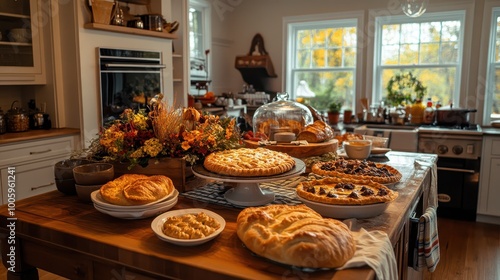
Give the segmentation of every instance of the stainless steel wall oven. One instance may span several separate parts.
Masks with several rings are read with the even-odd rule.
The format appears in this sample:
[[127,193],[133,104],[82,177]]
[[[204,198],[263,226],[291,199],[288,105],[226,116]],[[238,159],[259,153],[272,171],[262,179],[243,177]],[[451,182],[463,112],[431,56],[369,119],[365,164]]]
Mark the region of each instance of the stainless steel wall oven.
[[162,56],[161,52],[137,50],[114,49],[108,48],[98,48],[101,103],[101,116],[102,124],[105,124],[118,118],[121,113],[127,108],[148,110],[148,103],[155,95],[162,92],[163,78],[162,69],[166,67],[162,62]]

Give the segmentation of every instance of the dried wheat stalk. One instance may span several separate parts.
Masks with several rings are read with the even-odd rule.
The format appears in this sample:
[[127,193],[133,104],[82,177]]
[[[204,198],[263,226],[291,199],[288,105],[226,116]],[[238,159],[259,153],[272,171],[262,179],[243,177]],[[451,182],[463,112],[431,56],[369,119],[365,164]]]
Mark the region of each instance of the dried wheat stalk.
[[155,134],[156,138],[163,142],[170,138],[168,136],[174,133],[178,133],[183,123],[182,114],[182,109],[177,109],[172,106],[161,101],[161,98],[155,105],[150,113],[150,116]]

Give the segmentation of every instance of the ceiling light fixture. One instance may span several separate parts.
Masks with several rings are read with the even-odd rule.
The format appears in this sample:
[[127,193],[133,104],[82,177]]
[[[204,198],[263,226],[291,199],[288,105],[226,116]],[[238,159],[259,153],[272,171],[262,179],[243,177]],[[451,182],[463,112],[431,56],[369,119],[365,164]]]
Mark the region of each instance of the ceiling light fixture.
[[422,15],[426,10],[429,0],[401,0],[401,7],[403,11],[407,16],[412,17],[418,17]]

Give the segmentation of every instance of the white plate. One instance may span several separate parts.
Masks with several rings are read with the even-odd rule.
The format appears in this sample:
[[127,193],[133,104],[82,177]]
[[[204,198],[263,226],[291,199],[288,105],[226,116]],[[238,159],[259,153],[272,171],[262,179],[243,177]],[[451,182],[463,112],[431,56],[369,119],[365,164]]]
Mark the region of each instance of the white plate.
[[310,201],[301,197],[297,195],[298,198],[306,205],[325,217],[335,218],[339,219],[360,218],[368,218],[373,217],[379,215],[385,211],[389,204],[390,203],[380,203],[365,205],[333,205]]
[[157,209],[163,208],[169,205],[178,199],[177,195],[173,197],[160,203],[159,203],[142,208],[136,208],[132,209],[122,208],[119,209],[111,208],[95,203],[93,204],[96,205],[101,209],[111,212],[129,212],[127,213],[133,212],[137,213],[138,212],[142,212]]
[[175,188],[174,191],[170,194],[161,200],[146,204],[142,205],[133,205],[127,206],[111,204],[104,200],[101,195],[99,190],[95,191],[91,193],[91,199],[93,203],[97,204],[101,208],[110,210],[115,211],[123,210],[124,211],[141,210],[145,210],[155,208],[162,207],[169,204],[172,200],[178,196],[179,193]]
[[390,151],[392,150],[388,148],[373,147],[371,150],[371,154],[385,154]]
[[[152,229],[159,239],[163,240],[170,243],[183,246],[193,246],[205,243],[213,239],[219,235],[225,227],[226,223],[224,219],[219,215],[211,211],[205,209],[197,208],[191,208],[189,209],[185,209],[170,211],[162,214],[157,217],[152,221],[151,226]],[[167,236],[163,233],[162,229],[165,222],[169,217],[179,216],[187,214],[196,214],[202,212],[215,219],[220,225],[219,229],[210,235],[206,237],[197,239],[179,239]]]
[[94,208],[100,212],[117,218],[128,219],[141,219],[150,217],[155,216],[162,213],[167,211],[173,207],[174,207],[177,202],[178,198],[177,197],[168,204],[161,207],[143,210],[120,211],[114,211],[102,208],[94,203]]

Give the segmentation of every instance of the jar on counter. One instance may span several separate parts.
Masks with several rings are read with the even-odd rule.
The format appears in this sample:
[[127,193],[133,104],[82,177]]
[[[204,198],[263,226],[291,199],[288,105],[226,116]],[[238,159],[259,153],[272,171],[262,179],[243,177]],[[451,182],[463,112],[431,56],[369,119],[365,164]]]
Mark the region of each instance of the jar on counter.
[[6,120],[3,110],[2,111],[0,107],[0,134],[2,134],[6,133],[7,129]]
[[418,100],[412,105],[411,110],[411,115],[410,122],[413,124],[419,124],[423,123],[423,120],[425,107],[421,100]]

